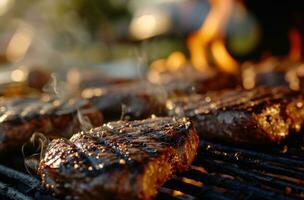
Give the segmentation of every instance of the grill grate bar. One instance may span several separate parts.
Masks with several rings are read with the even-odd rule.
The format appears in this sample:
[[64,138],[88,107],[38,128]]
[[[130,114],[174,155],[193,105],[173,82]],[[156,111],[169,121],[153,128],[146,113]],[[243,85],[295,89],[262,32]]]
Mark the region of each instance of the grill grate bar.
[[183,196],[176,196],[172,195],[171,189],[164,187],[162,187],[159,192],[156,198],[154,199],[157,200],[164,200],[162,199],[171,200],[197,200],[194,197],[192,198],[187,197]]
[[297,166],[301,167],[304,166],[304,161],[287,158],[280,156],[275,156],[267,154],[249,150],[237,148],[236,147],[226,146],[219,144],[215,144],[210,142],[202,141],[200,145],[200,149],[204,151],[209,151],[207,152],[213,151],[226,152],[224,153],[230,154],[235,153],[234,157],[241,157],[258,158],[258,159],[270,161],[282,164],[286,164],[288,166],[292,165],[293,166]]
[[21,172],[15,170],[2,165],[0,165],[0,174],[5,177],[13,179],[16,181],[21,182],[27,186],[32,189],[40,186],[40,181],[28,175]]
[[[296,196],[301,195],[301,192],[304,192],[304,185],[295,184],[273,177],[264,174],[260,174],[257,172],[252,172],[244,170],[232,165],[232,164],[224,162],[219,162],[208,160],[204,160],[204,167],[212,169],[216,169],[216,171],[218,171],[226,173],[235,176],[237,176],[250,181],[253,182],[259,182],[271,187],[275,190],[280,191],[284,191],[287,187],[291,189],[292,191],[292,196]],[[298,195],[295,194],[298,193]]]
[[[293,155],[289,150],[286,154],[272,152],[267,153],[257,152],[253,150],[232,147],[209,142],[202,141],[196,159],[192,165],[192,169],[187,172],[175,177],[166,183],[161,189],[156,199],[177,200],[217,199],[221,200],[244,199],[269,199],[283,200],[303,198],[304,190],[304,161],[300,159],[296,159],[295,156],[301,157],[301,153]],[[40,181],[36,178],[26,174],[22,170],[18,171],[0,164],[0,178],[4,178],[0,184],[0,197],[6,197],[15,200],[46,199],[46,198],[54,200],[51,196],[40,187]]]
[[4,183],[0,182],[0,197],[2,196],[6,198],[6,199],[19,200],[33,200],[33,198],[30,198],[32,197],[26,195],[11,187]]
[[215,175],[203,173],[197,170],[193,169],[190,170],[184,174],[185,177],[199,181],[209,184],[229,189],[233,190],[240,191],[247,194],[253,195],[259,198],[272,200],[273,199],[282,200],[293,199],[281,194],[271,191],[263,189],[261,189],[253,185],[248,183],[244,183],[235,179],[231,180],[232,179],[225,178]]
[[291,177],[300,179],[304,179],[304,173],[292,169],[288,169],[288,167],[275,166],[275,165],[268,163],[262,160],[255,160],[243,159],[237,158],[233,156],[227,156],[227,154],[221,155],[217,154],[207,153],[208,154],[203,153],[201,157],[205,159],[207,157],[226,161],[249,167],[250,168],[258,169],[263,170],[281,175],[285,175]]
[[183,180],[175,179],[171,179],[171,180],[167,182],[165,186],[171,189],[180,191],[186,194],[190,194],[200,199],[202,198],[207,199],[212,199],[229,200],[233,198],[226,197],[224,194],[219,194],[218,192],[214,192],[210,187],[206,186],[197,186],[181,181]]
[[292,167],[292,164],[282,166],[280,163],[267,162],[267,161],[260,159],[253,159],[240,156],[240,154],[235,153],[231,152],[231,153],[223,151],[214,150],[209,148],[209,149],[202,150],[200,154],[198,156],[197,162],[201,162],[203,160],[207,158],[217,159],[226,161],[234,163],[239,165],[240,166],[241,164],[250,168],[264,170],[272,173],[276,173],[280,175],[284,175],[300,179],[304,179],[304,172],[301,171],[301,169],[296,169]]

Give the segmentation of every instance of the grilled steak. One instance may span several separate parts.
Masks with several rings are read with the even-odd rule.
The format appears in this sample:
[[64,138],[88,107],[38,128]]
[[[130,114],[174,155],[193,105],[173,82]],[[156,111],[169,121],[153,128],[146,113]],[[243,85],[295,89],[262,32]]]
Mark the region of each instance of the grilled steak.
[[59,139],[53,140],[49,145],[43,158],[40,163],[38,173],[41,177],[43,186],[48,190],[59,196],[63,196],[75,199],[150,199],[156,195],[157,191],[165,181],[169,179],[174,173],[184,171],[189,167],[195,156],[199,141],[197,133],[189,121],[185,119],[163,118],[153,118],[140,121],[121,121],[111,122],[100,127],[89,130],[91,131],[77,133],[69,140]]
[[78,110],[85,116],[89,118],[93,126],[99,126],[102,122],[102,115],[93,108],[87,101],[73,98],[68,100],[62,99],[57,99],[29,97],[22,98],[0,98],[0,151],[12,149],[19,147],[29,139],[34,132],[40,132],[49,135],[58,135],[67,137],[74,131],[80,131],[80,124],[77,115]]
[[205,93],[211,90],[217,90],[231,88],[235,88],[239,82],[237,76],[225,73],[218,71],[214,71],[210,70],[210,71],[204,73],[200,73],[191,66],[186,66],[174,72],[170,71],[161,71],[152,68],[148,73],[148,80],[155,84],[160,85],[166,89],[169,94],[180,95],[190,94],[197,93]]
[[152,114],[160,114],[163,110],[167,93],[166,95],[165,89],[147,82],[141,81],[143,82],[130,83],[118,84],[106,87],[96,88],[88,88],[82,91],[82,97],[90,100],[94,106],[100,110],[104,114],[105,120],[109,121],[112,120],[118,120],[122,118],[133,119],[139,119],[148,117]]
[[294,90],[300,90],[303,86],[304,82],[303,73],[304,68],[303,63],[304,62],[294,61],[284,58],[285,59],[279,58],[271,58],[264,61],[256,63],[248,62],[244,63],[242,67],[242,80],[244,88],[248,89],[252,88],[256,86],[287,86]]
[[216,90],[224,88],[230,88],[236,86],[236,79],[233,75],[229,75],[216,73],[212,73],[205,76],[198,75],[198,73],[192,69],[190,70],[185,70],[185,73],[180,72],[165,74],[161,75],[161,79],[159,82],[153,83],[145,81],[140,81],[129,83],[116,84],[109,86],[83,89],[82,93],[82,97],[90,100],[100,111],[104,113],[105,118],[107,121],[116,120],[123,118],[130,119],[142,119],[151,116],[151,114],[162,115],[164,111],[165,104],[167,97],[186,95],[184,94],[204,93],[208,90]]
[[304,119],[304,103],[302,95],[298,93],[282,87],[274,88],[266,88],[260,87],[249,91],[234,90],[221,92],[215,92],[205,95],[195,95],[188,97],[172,99],[167,102],[167,108],[170,116],[187,116],[192,120],[200,136],[205,139],[211,139],[243,144],[258,144],[274,142],[279,142],[287,136],[291,130],[299,132],[302,127]]

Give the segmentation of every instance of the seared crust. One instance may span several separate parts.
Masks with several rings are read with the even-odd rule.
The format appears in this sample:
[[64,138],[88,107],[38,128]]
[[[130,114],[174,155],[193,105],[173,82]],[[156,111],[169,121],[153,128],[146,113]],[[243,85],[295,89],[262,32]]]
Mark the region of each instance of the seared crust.
[[150,72],[150,76],[154,76],[156,73],[158,74],[159,80],[155,81],[149,80],[152,82],[141,81],[117,84],[109,86],[93,88],[87,88],[83,90],[81,94],[82,98],[89,99],[104,115],[106,120],[109,121],[123,119],[143,119],[149,117],[153,114],[160,116],[164,114],[165,104],[168,97],[178,96],[196,93],[204,93],[210,90],[217,90],[225,88],[234,88],[237,84],[238,81],[236,76],[213,71],[209,73],[202,75],[191,68],[187,67],[182,70],[160,74],[157,73]]
[[301,94],[282,87],[272,88],[260,87],[249,91],[233,90],[212,93],[205,95],[195,95],[188,97],[172,99],[167,102],[167,110],[170,116],[187,116],[192,120],[198,132],[202,138],[224,141],[243,144],[259,144],[275,142],[279,142],[287,136],[291,130],[299,133],[304,121],[304,105],[303,98]]
[[58,139],[51,142],[42,161],[41,161],[38,172],[42,179],[42,183],[45,188],[58,196],[66,196],[68,193],[72,199],[150,199],[156,195],[157,191],[165,181],[169,179],[175,172],[181,172],[186,170],[192,162],[195,156],[199,141],[197,134],[188,120],[184,119],[160,118],[153,118],[145,120],[128,122],[124,121],[112,122],[86,132],[77,133],[70,140]]
[[167,95],[167,93],[165,89],[161,87],[144,81],[139,82],[118,84],[110,86],[98,88],[87,88],[82,91],[82,97],[87,99],[97,108],[104,114],[105,120],[109,121],[113,120],[128,119],[141,119],[149,117],[153,114],[159,115],[164,110],[164,106]]
[[188,65],[181,68],[175,71],[167,70],[163,71],[164,68],[159,69],[151,68],[148,73],[148,80],[155,84],[160,85],[166,89],[170,96],[175,95],[175,96],[188,94],[199,93],[206,93],[207,91],[211,91],[230,88],[235,88],[239,83],[239,78],[235,75],[224,73],[220,71],[216,70],[209,70],[203,73],[199,73],[193,66]]
[[4,150],[11,150],[19,147],[29,139],[34,132],[40,132],[49,136],[54,135],[68,137],[75,131],[80,131],[80,124],[77,115],[78,110],[85,116],[89,118],[93,126],[99,126],[102,122],[102,117],[101,113],[97,112],[93,106],[88,101],[72,98],[68,100],[64,99],[37,98],[35,97],[25,97],[21,98],[4,98],[0,99],[0,152]]

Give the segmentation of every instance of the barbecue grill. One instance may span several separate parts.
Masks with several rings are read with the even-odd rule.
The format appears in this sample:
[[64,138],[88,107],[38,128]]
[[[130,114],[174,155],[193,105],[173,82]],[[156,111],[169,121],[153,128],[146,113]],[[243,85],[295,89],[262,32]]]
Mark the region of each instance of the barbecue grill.
[[[165,184],[161,189],[156,199],[180,200],[195,199],[220,199],[222,200],[235,199],[299,199],[304,198],[304,162],[303,155],[304,151],[303,138],[294,138],[285,145],[272,147],[270,150],[259,148],[260,149],[253,148],[235,147],[207,141],[201,141],[197,157],[190,169],[184,173],[174,177]],[[23,161],[23,157],[16,154],[14,158],[6,159],[5,163],[0,165],[0,199],[26,200],[35,199],[41,199],[57,200],[52,196],[41,188],[39,178],[35,175],[31,175],[26,172]]]
[[[267,2],[259,3],[251,1],[213,1],[208,5],[201,5],[202,1],[180,1],[182,4],[160,6],[167,9],[163,16],[162,9],[146,12],[138,6],[140,12],[134,15],[129,25],[129,33],[126,29],[128,24],[123,24],[127,17],[114,9],[104,8],[100,2],[87,4],[83,2],[83,8],[76,9],[66,4],[63,13],[73,13],[71,17],[57,16],[58,22],[51,11],[51,18],[46,15],[42,15],[44,19],[35,14],[28,19],[29,13],[51,6],[47,4],[34,4],[29,8],[16,9],[26,11],[26,15],[16,18],[16,29],[10,33],[7,41],[3,42],[0,34],[0,64],[12,65],[14,69],[0,71],[0,95],[5,97],[14,96],[41,95],[44,91],[60,97],[62,92],[84,98],[101,111],[105,122],[122,118],[135,118],[144,119],[154,114],[158,116],[165,115],[163,101],[180,95],[204,94],[208,91],[240,87],[251,90],[257,86],[287,86],[293,90],[304,90],[303,39],[303,17],[300,1],[295,0],[291,3]],[[262,141],[257,140],[254,144],[262,146],[245,146],[241,144],[228,144],[223,141],[210,141],[202,136],[195,160],[187,171],[175,175],[160,188],[155,200],[180,200],[213,199],[225,200],[240,199],[264,199],[269,200],[304,199],[304,132],[302,122],[296,125],[303,129],[299,135],[289,135],[281,140],[272,142],[271,146],[262,145]],[[52,192],[44,190],[40,178],[34,170],[27,167],[24,152],[19,151],[0,154],[0,199],[21,200],[60,200]],[[140,49],[139,54],[129,58],[137,61],[129,70],[125,63],[116,62],[112,65],[96,65],[92,71],[69,67],[79,65],[87,59],[90,65],[97,61],[112,58],[117,49],[122,58],[129,57],[129,50],[140,46],[138,42],[161,36],[166,41],[164,46],[155,43],[156,50],[151,51],[149,46]],[[58,88],[57,78],[49,73],[47,69],[36,69],[26,65],[40,57],[48,66],[68,66],[66,69],[53,68],[60,80],[65,80],[69,86],[65,92],[64,84]],[[187,39],[182,43],[187,46],[189,55],[179,51],[169,53],[163,50],[172,48],[168,43],[172,36],[181,34]],[[0,15],[6,22],[5,14],[16,2],[5,1],[0,7]],[[193,19],[197,10],[205,15],[200,27],[191,27],[197,22]],[[110,26],[111,20],[106,20],[108,13],[113,13],[113,20],[122,23],[122,27]],[[82,30],[80,20],[91,26],[91,31]],[[62,25],[49,33],[45,31],[55,24]],[[145,69],[141,67],[137,69],[137,65],[144,65],[146,59],[150,66]],[[249,59],[262,59],[258,62],[239,62]],[[53,118],[65,127],[66,123],[62,119]],[[263,100],[273,98],[263,94],[259,99]],[[39,119],[41,124],[46,121],[43,114]],[[13,120],[8,129],[17,125]],[[254,98],[246,100],[248,104],[257,96],[253,94]],[[49,123],[43,123],[45,129],[49,128]],[[105,106],[102,99],[109,93],[109,97],[105,99]],[[31,126],[31,131],[36,132],[36,126]],[[40,107],[34,108],[35,113],[40,111]],[[17,144],[27,144],[25,139]],[[122,34],[114,33],[121,28]],[[66,137],[62,130],[56,131]],[[199,6],[206,6],[205,12]],[[9,27],[14,24],[10,18]],[[9,43],[4,49],[2,43]],[[18,131],[15,135],[19,136],[23,133]],[[243,133],[238,131],[232,131],[228,133]],[[73,12],[68,11],[68,7],[73,8]],[[0,135],[0,145],[4,137]],[[236,125],[244,126],[243,121]],[[212,101],[209,96],[205,102]],[[297,107],[291,115],[298,112]],[[75,17],[75,21],[66,19]],[[231,102],[242,96],[238,95]],[[69,116],[74,116],[76,109]],[[17,111],[14,116],[20,117]],[[100,54],[102,58],[94,58]],[[87,58],[86,54],[94,56]],[[74,27],[73,23],[81,28]],[[8,27],[0,27],[4,30]],[[156,51],[161,53],[154,55]],[[288,120],[294,120],[289,116]]]

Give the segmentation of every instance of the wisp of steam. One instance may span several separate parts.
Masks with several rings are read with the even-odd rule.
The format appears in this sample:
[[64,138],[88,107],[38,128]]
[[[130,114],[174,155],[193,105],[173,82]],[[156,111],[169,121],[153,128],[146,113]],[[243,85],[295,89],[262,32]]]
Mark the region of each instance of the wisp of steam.
[[55,73],[52,73],[51,76],[50,81],[43,87],[43,91],[51,96],[59,98],[65,98],[69,96],[73,93],[73,90],[71,86],[67,83],[63,81],[58,80],[58,79]]
[[[42,133],[36,132],[31,137],[28,143],[25,143],[22,147],[22,153],[24,160],[24,164],[26,169],[29,174],[31,174],[31,171],[37,171],[40,160],[42,159],[44,155],[48,144],[49,144],[50,140]],[[33,148],[35,153],[30,154],[32,155],[26,156],[26,147],[30,147]]]
[[88,117],[83,115],[80,110],[77,110],[77,117],[80,124],[80,127],[82,131],[86,131],[92,129],[93,127],[93,126],[89,118]]
[[120,120],[124,120],[125,118],[125,116],[127,113],[128,108],[127,105],[123,104],[121,106],[121,110],[122,112],[121,113]]

